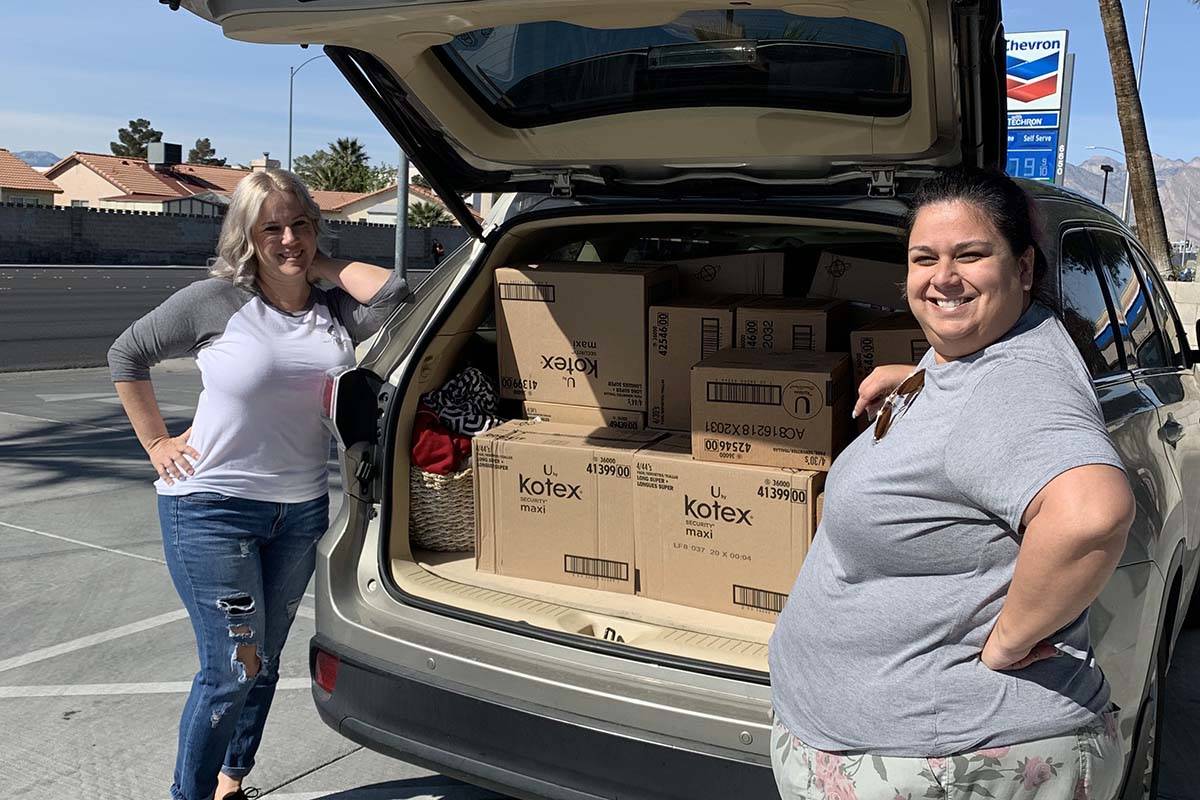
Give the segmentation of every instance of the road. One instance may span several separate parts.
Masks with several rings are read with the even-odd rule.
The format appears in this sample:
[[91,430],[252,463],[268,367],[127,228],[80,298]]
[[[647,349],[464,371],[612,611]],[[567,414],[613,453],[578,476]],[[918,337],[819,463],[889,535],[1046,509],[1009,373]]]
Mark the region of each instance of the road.
[[[0,265],[0,372],[103,365],[111,342],[133,321],[145,314],[175,291],[207,275],[207,269],[194,267],[28,266]],[[428,273],[413,271],[410,278],[415,286]]]
[[[196,662],[191,630],[164,567],[149,464],[129,430],[104,368],[0,374],[0,781],[4,796],[45,800],[168,799],[177,721]],[[282,681],[256,769],[247,784],[262,788],[268,800],[433,800],[481,800],[495,795],[363,749],[332,732],[318,718],[308,689],[307,642],[314,631],[312,596],[304,600],[281,664]],[[1187,632],[1180,641],[1168,684],[1161,798],[1200,800],[1195,753],[1200,752],[1200,632]],[[200,383],[192,363],[174,360],[155,369],[154,380],[170,431],[178,432],[189,424]],[[335,509],[340,500],[336,478],[330,494]]]
[[[0,374],[0,787],[0,796],[49,800],[168,800],[177,722],[197,662],[191,629],[163,564],[150,467],[129,428],[104,369]],[[256,767],[247,784],[262,788],[270,800],[388,800],[411,799],[482,800],[496,795],[365,750],[330,730],[317,716],[309,690],[306,644],[314,631],[312,597],[304,601],[281,661],[281,683]],[[181,431],[192,417],[199,378],[191,362],[168,362],[153,376],[170,431]],[[335,508],[340,501],[335,482],[331,495]]]

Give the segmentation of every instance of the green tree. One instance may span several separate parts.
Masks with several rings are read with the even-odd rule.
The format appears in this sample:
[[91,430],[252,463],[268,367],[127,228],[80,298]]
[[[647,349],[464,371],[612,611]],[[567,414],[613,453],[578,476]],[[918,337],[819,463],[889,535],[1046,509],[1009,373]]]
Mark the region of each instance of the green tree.
[[1121,0],[1099,0],[1100,15],[1108,47],[1118,115],[1125,150],[1130,191],[1138,224],[1138,237],[1159,269],[1165,273],[1171,270],[1171,252],[1160,197],[1158,193],[1156,173],[1149,144],[1142,103],[1137,83]]
[[328,144],[328,149],[322,149],[308,155],[302,155],[293,161],[293,170],[311,189],[356,192],[369,192],[376,188],[377,178],[368,163],[369,157],[359,141],[352,137],[344,137]]
[[370,168],[371,177],[368,191],[378,191],[396,183],[397,167],[384,163]]
[[150,122],[143,118],[128,121],[130,126],[121,128],[117,131],[118,141],[110,142],[110,149],[114,155],[123,157],[142,158],[147,158],[147,145],[152,142],[159,142],[162,138],[162,132],[152,128]]
[[226,166],[226,158],[217,158],[215,148],[213,148],[209,138],[198,138],[194,147],[188,152],[187,163],[192,164],[216,166]]
[[408,227],[425,228],[452,224],[453,219],[441,205],[431,202],[419,201],[410,205],[408,211]]
[[[432,189],[430,184],[424,176],[416,172],[411,179],[411,184],[427,189]],[[1200,0],[1196,1],[1200,2]]]

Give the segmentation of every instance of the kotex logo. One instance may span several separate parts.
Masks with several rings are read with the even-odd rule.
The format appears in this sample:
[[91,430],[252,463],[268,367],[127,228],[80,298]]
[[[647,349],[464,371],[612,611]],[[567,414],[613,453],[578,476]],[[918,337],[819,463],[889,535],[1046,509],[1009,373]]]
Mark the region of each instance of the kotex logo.
[[1010,34],[1007,44],[1007,89],[1009,110],[1053,109],[1061,106],[1062,76],[1066,50],[1066,32],[1045,32],[1041,33]]

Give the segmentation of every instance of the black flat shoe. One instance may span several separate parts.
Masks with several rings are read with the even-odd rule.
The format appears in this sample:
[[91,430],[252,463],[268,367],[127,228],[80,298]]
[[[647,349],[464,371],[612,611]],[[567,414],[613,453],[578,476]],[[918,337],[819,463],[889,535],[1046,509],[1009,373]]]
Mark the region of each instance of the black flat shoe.
[[224,795],[220,800],[253,800],[260,797],[261,793],[259,789],[252,787],[244,787],[232,792]]

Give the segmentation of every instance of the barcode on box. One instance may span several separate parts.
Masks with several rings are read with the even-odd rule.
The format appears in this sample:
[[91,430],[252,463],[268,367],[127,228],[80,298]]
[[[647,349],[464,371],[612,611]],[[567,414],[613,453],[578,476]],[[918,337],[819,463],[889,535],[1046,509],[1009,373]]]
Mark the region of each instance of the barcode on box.
[[712,402],[779,406],[782,402],[782,387],[778,385],[709,381],[707,385],[707,401]]
[[721,331],[720,318],[701,318],[701,348],[700,359],[706,359],[720,349]]
[[629,581],[629,563],[596,558],[571,555],[564,555],[564,569],[567,574],[581,575],[611,580]]
[[787,600],[787,595],[775,592],[737,585],[733,585],[733,601],[735,605],[743,606],[776,613],[781,613]]
[[550,303],[555,302],[555,286],[551,284],[500,283],[499,288],[500,300],[526,301]]
[[792,349],[802,351],[810,351],[814,350],[814,330],[813,325],[799,324],[792,327]]

